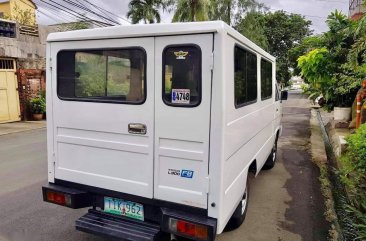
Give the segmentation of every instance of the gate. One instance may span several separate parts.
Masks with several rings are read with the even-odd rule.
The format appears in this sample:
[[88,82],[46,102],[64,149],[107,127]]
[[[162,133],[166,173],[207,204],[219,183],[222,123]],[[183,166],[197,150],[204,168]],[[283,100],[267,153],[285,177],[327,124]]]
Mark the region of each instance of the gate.
[[0,59],[0,122],[7,122],[18,121],[20,120],[20,116],[19,97],[17,89],[18,89],[18,84],[17,82],[15,60],[11,59]]

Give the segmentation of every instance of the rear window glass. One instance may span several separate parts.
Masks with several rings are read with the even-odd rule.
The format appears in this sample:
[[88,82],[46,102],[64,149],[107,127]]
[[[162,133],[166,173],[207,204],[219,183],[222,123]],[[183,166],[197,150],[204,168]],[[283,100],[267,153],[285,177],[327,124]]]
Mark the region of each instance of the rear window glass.
[[163,100],[167,105],[175,106],[190,107],[198,106],[201,101],[201,51],[199,47],[190,45],[191,46],[173,46],[165,48],[163,55],[163,78],[162,82]]
[[109,49],[107,50],[89,50],[61,51],[57,57],[57,89],[59,97],[63,99],[86,101],[106,102],[129,103],[140,103],[144,102],[146,96],[145,91],[145,65],[146,53],[141,49]]

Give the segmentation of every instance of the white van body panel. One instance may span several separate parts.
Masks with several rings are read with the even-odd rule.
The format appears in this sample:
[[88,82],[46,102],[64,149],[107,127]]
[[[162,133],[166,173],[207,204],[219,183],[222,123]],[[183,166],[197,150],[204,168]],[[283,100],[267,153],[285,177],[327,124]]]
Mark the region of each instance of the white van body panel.
[[[57,97],[57,87],[52,88],[53,102],[53,126],[55,154],[56,161],[55,166],[55,177],[59,179],[140,196],[149,198],[153,198],[153,171],[154,103],[154,86],[150,84],[147,88],[148,95],[144,104],[140,105],[71,101],[63,100]],[[154,66],[154,38],[144,38],[134,39],[126,39],[76,41],[71,44],[67,42],[61,42],[53,43],[51,47],[52,51],[51,55],[53,66],[52,79],[57,79],[57,55],[60,51],[71,50],[96,49],[134,47],[135,46],[144,48],[147,53],[146,66]],[[129,123],[142,123],[146,125],[147,135],[135,135],[128,132]],[[154,76],[154,68],[146,68],[146,81],[152,84]]]
[[[210,189],[209,196],[209,216],[218,217],[218,221],[217,234],[222,232],[241,199],[244,193],[244,188],[246,184],[249,167],[252,162],[256,159],[257,169],[257,174],[264,164],[272,148],[275,138],[275,133],[273,129],[275,124],[274,119],[275,111],[274,106],[275,82],[273,81],[273,89],[272,98],[262,101],[261,98],[260,63],[263,58],[273,63],[273,80],[275,80],[275,59],[267,53],[262,50],[244,37],[229,28],[226,33],[226,31],[215,34],[215,59],[213,77],[213,92],[215,96],[222,96],[212,100],[211,136],[212,140],[210,146],[210,164],[209,169],[210,177],[210,186],[216,187],[220,186],[220,192],[216,193]],[[258,75],[257,101],[249,105],[237,109],[234,104],[234,58],[233,54],[235,46],[239,46],[257,55]],[[211,203],[216,203],[215,207],[210,206]]]
[[[123,26],[50,34],[48,38],[48,50],[52,60],[47,60],[47,104],[49,183],[59,179],[150,198],[206,209],[209,217],[217,218],[217,235],[222,232],[241,199],[243,195],[249,168],[252,163],[256,163],[256,175],[260,171],[271,151],[280,127],[281,111],[276,111],[276,106],[280,107],[279,102],[275,103],[275,58],[270,55],[223,22],[207,22],[162,24]],[[147,98],[143,105],[133,105],[63,101],[57,97],[57,52],[66,49],[87,49],[109,47],[132,47],[140,46],[145,49],[147,60],[146,66]],[[162,101],[162,52],[167,45],[192,44],[200,47],[202,54],[202,102],[196,108],[180,108],[168,106]],[[258,74],[257,99],[255,103],[236,109],[234,102],[234,46],[239,46],[257,55]],[[261,58],[272,63],[273,80],[272,97],[261,101]],[[128,123],[142,123],[147,125],[147,135],[130,135],[127,130]],[[168,175],[168,169],[186,169],[194,171],[193,179],[180,178]],[[103,159],[103,164],[97,162]]]
[[[155,40],[155,49],[156,53],[155,64],[155,94],[158,98],[155,102],[155,173],[159,175],[154,175],[154,198],[197,207],[202,208],[207,208],[208,178],[209,129],[211,98],[211,73],[210,60],[213,48],[213,34],[196,34],[198,35],[179,36],[157,37]],[[201,102],[197,107],[185,108],[173,106],[169,106],[161,100],[162,92],[161,81],[163,78],[162,74],[163,62],[162,53],[167,46],[173,46],[187,43],[199,47],[202,55],[202,93]],[[184,178],[174,175],[168,174],[171,169],[183,171],[182,169],[193,171],[193,178]]]

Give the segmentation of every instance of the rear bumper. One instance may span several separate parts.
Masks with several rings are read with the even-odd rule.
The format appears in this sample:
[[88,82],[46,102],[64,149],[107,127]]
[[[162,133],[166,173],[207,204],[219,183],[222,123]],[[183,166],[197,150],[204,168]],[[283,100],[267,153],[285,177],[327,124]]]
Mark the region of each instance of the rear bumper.
[[125,219],[121,217],[117,217],[113,215],[109,215],[99,211],[93,210],[89,210],[88,213],[83,216],[76,221],[76,228],[77,230],[105,237],[125,240],[144,241],[156,241],[160,239],[161,234],[159,225]]
[[[131,196],[121,193],[95,188],[91,190],[86,186],[78,184],[70,187],[70,183],[64,182],[65,185],[59,184],[49,184],[42,187],[44,201],[49,202],[47,198],[47,192],[61,193],[67,195],[69,200],[69,205],[65,205],[55,202],[51,202],[57,204],[73,208],[78,208],[93,207],[88,213],[76,221],[76,229],[82,231],[106,237],[136,241],[158,241],[162,233],[172,233],[179,236],[179,233],[173,232],[169,229],[169,220],[172,218],[189,222],[207,227],[208,233],[208,237],[207,241],[214,241],[216,234],[217,220],[207,216],[207,210],[194,208],[188,206],[171,203],[158,200],[144,198],[135,196]],[[109,214],[103,212],[104,206],[104,197],[120,198],[126,201],[132,201],[142,204],[144,208],[145,221],[140,221]],[[201,240],[190,237],[185,236],[193,240]]]

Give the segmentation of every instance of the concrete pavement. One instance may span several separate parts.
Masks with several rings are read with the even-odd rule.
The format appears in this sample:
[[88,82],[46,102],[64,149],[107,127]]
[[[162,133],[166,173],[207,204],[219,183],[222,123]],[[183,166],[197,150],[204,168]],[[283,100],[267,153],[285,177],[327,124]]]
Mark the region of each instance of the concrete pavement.
[[14,133],[39,129],[45,128],[46,126],[46,121],[26,121],[24,122],[20,122],[4,123],[0,123],[0,136],[3,135]]

